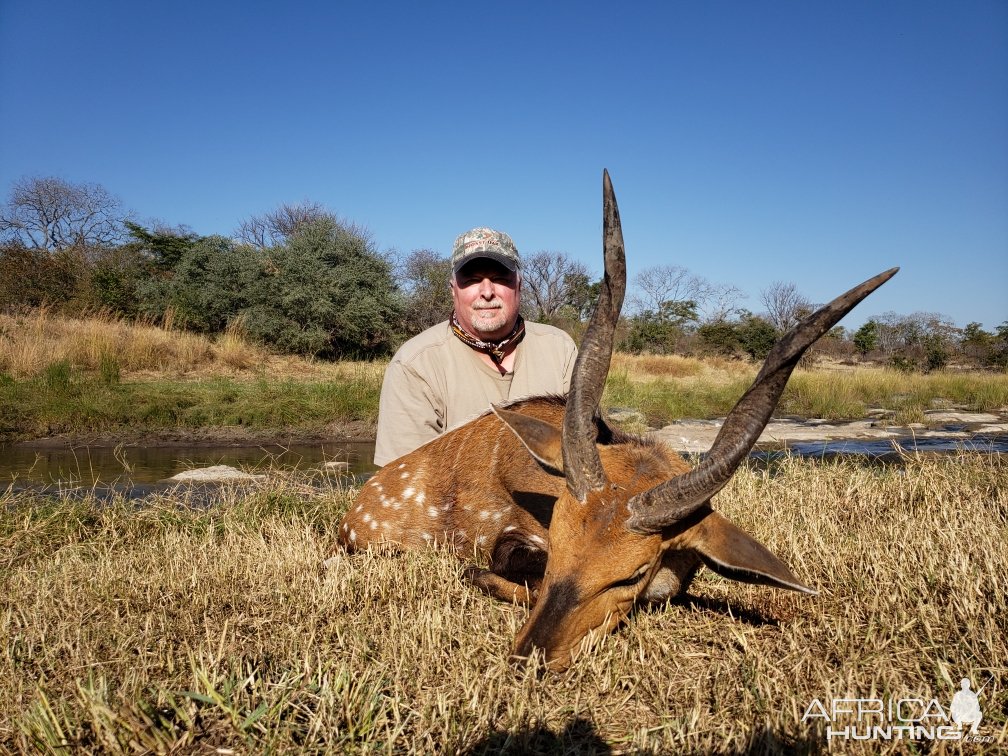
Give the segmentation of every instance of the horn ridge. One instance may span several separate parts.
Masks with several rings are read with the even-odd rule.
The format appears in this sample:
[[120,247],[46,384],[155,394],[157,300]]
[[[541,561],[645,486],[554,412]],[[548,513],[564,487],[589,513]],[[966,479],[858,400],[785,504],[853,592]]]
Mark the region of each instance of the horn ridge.
[[641,533],[654,533],[679,521],[707,501],[724,486],[755,443],[772,415],[792,371],[806,349],[831,328],[858,303],[893,276],[900,268],[892,268],[860,284],[810,315],[781,337],[766,359],[754,382],[730,412],[705,459],[694,469],[633,497],[627,505],[631,515],[627,523],[629,529]]
[[564,417],[562,454],[568,490],[583,503],[589,491],[601,490],[608,482],[596,447],[597,428],[594,419],[600,403],[612,355],[615,328],[620,314],[626,287],[625,252],[617,202],[608,172],[603,172],[603,230],[604,272],[598,300],[579,349],[572,376],[567,406]]

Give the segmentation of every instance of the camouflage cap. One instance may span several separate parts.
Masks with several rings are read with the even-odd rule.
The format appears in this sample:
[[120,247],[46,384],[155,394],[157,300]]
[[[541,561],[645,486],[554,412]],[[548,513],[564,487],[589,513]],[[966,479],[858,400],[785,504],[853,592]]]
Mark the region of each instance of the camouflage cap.
[[452,267],[453,273],[457,273],[460,268],[471,260],[479,258],[490,258],[502,264],[510,271],[520,270],[521,266],[520,256],[512,239],[508,234],[485,227],[477,227],[458,236],[454,242],[452,258]]

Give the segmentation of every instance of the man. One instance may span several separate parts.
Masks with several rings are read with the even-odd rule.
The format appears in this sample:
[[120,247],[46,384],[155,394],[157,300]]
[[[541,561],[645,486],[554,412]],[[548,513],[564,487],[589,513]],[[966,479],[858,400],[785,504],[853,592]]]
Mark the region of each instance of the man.
[[521,286],[521,259],[509,235],[487,228],[476,228],[459,236],[453,246],[451,288],[454,306],[452,317],[418,335],[401,346],[386,370],[381,393],[374,464],[382,466],[487,411],[490,405],[542,394],[564,394],[568,390],[577,348],[569,336],[557,327],[524,321],[519,314]]

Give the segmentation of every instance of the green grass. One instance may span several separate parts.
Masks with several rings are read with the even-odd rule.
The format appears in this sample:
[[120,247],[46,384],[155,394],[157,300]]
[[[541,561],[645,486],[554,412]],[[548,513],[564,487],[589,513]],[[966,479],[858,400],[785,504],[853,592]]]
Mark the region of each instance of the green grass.
[[[933,697],[946,705],[964,675],[978,685],[992,677],[981,699],[990,752],[1008,745],[1008,469],[998,456],[966,455],[956,458],[908,458],[904,468],[882,468],[785,460],[767,471],[744,466],[715,500],[715,506],[765,543],[821,594],[810,597],[735,583],[702,571],[687,601],[640,613],[560,676],[515,671],[505,660],[526,610],[492,600],[460,581],[461,564],[450,555],[435,552],[338,554],[326,568],[336,524],[355,492],[327,478],[320,489],[277,473],[263,486],[225,488],[219,505],[198,508],[185,488],[164,494],[144,505],[7,492],[0,499],[0,750],[51,753],[213,752],[219,748],[239,753],[538,753],[573,752],[814,753],[824,750],[822,730],[801,719],[810,700],[838,697]],[[840,752],[878,752],[886,744],[843,742]],[[909,752],[909,743],[894,740],[888,752]]]
[[[29,379],[0,374],[0,441],[63,434],[109,434],[131,432],[241,428],[268,433],[274,431],[317,432],[333,424],[355,424],[358,432],[375,428],[383,364],[342,362],[330,368],[312,365],[304,378],[293,371],[275,377],[263,371],[244,377],[218,375],[196,378],[124,377],[113,360],[104,357],[95,370],[80,369],[65,359],[55,360]],[[893,410],[897,423],[920,422],[932,407],[951,405],[977,411],[997,411],[1008,406],[1008,374],[940,372],[923,375],[876,368],[861,368],[846,372],[799,370],[791,377],[776,414],[843,420],[862,418],[872,407]],[[639,408],[653,427],[679,419],[724,417],[756,376],[755,365],[655,357],[644,359],[618,355],[607,382],[604,405]]]
[[81,373],[70,369],[64,361],[48,367],[38,378],[21,380],[0,380],[0,440],[66,434],[97,434],[136,431],[238,427],[256,430],[319,430],[332,423],[362,422],[373,425],[377,415],[380,380],[370,371],[361,371],[355,376],[328,381],[283,379],[269,380],[265,377],[246,381],[222,377],[186,381],[154,380],[139,381],[109,380],[110,370],[102,374]]

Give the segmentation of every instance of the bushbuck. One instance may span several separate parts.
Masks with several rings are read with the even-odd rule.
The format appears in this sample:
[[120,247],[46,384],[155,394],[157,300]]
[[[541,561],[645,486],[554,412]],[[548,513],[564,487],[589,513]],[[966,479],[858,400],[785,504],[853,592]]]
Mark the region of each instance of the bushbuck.
[[613,337],[625,290],[625,256],[618,210],[608,172],[603,173],[603,216],[604,276],[597,305],[579,350],[568,397],[538,397],[500,406],[383,467],[363,487],[338,529],[340,543],[349,550],[387,542],[403,549],[443,545],[461,556],[488,559],[489,568],[468,567],[465,575],[476,586],[500,599],[528,604],[532,610],[515,640],[514,657],[523,658],[540,648],[550,669],[566,668],[584,641],[614,629],[637,604],[662,601],[683,593],[702,564],[727,578],[815,594],[766,548],[711,508],[710,499],[722,488],[751,449],[770,418],[792,370],[804,351],[866,296],[896,273],[896,268],[869,279],[803,320],[776,343],[754,382],[727,417],[707,456],[694,468],[661,443],[620,433],[601,420],[598,411],[613,348]]

